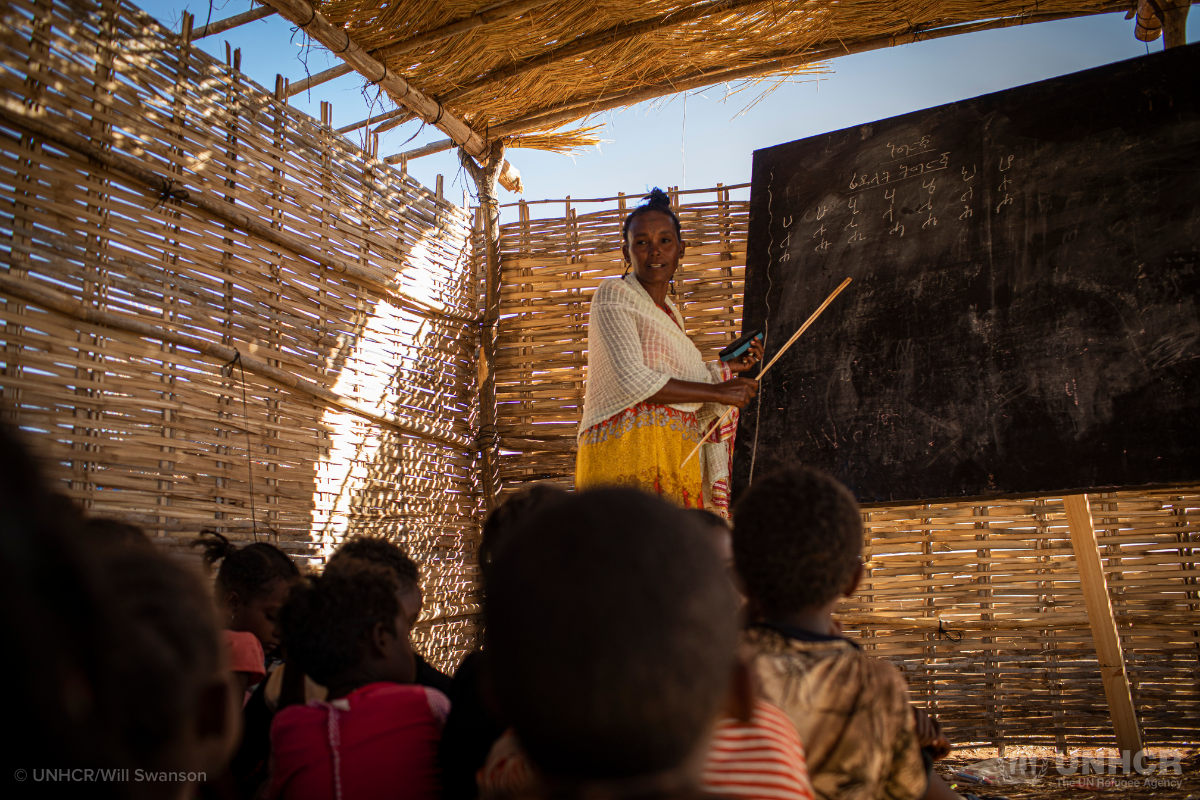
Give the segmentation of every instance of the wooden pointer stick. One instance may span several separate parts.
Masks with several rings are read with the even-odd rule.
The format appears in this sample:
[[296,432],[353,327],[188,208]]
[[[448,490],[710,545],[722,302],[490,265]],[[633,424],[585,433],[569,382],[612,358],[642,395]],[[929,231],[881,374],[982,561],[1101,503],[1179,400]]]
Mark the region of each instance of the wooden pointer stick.
[[[850,284],[852,279],[847,277],[826,299],[818,308],[792,336],[770,361],[763,368],[758,377],[760,381],[774,364],[799,338],[842,291]],[[718,430],[735,408],[731,405],[726,411],[708,431],[680,465],[680,469],[686,465],[713,433]]]

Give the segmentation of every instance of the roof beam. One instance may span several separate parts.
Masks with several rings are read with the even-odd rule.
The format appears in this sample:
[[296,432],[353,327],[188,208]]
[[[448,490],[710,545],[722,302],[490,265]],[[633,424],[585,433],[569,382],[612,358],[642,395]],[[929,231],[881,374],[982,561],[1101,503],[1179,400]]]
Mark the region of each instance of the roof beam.
[[637,22],[623,24],[579,38],[565,45],[524,61],[491,72],[463,86],[442,95],[440,99],[445,104],[483,87],[522,74],[554,62],[570,59],[595,49],[620,42],[658,30],[674,28],[703,17],[728,11],[747,5],[763,4],[765,0],[710,0],[712,1]]
[[[310,36],[342,59],[371,83],[380,85],[396,102],[409,108],[421,119],[445,132],[454,144],[462,148],[471,156],[482,157],[489,153],[490,144],[461,120],[445,110],[441,104],[411,85],[400,75],[390,71],[351,38],[348,32],[333,25],[306,0],[264,0],[284,17],[298,26]],[[500,183],[511,191],[521,191],[520,174],[506,161],[500,176]]]
[[276,13],[275,9],[267,6],[262,6],[240,14],[210,23],[192,34],[192,41],[219,34],[242,25],[271,16]]
[[[1038,13],[974,23],[960,24],[906,34],[875,37],[857,42],[839,43],[794,55],[778,55],[741,68],[697,70],[674,79],[631,91],[618,91],[581,98],[534,111],[489,129],[492,137],[506,137],[529,131],[548,128],[598,113],[697,88],[770,74],[826,59],[961,34],[1034,23],[1123,11],[1129,7],[1129,2],[1119,2],[1091,11],[1071,13]],[[385,161],[390,164],[408,161],[452,149],[455,145],[451,140],[440,140],[414,149],[386,157]]]
[[394,119],[398,117],[408,117],[412,112],[407,108],[402,106],[398,108],[375,116],[368,117],[367,119],[336,129],[335,133],[345,134],[376,123]]
[[[548,4],[552,0],[507,0],[473,15],[391,45],[369,52],[372,56],[383,61],[430,44],[467,32],[491,23],[518,16],[532,9]],[[349,67],[343,65],[326,70],[291,84],[287,92],[288,97],[304,92],[313,87],[354,71]]]

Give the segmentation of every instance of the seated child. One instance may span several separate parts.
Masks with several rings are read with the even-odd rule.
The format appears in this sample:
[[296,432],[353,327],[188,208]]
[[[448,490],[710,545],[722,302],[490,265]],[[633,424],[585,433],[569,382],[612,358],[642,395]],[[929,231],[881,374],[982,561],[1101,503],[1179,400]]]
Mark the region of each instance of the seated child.
[[[354,536],[340,546],[328,563],[328,568],[334,568],[346,559],[356,559],[381,565],[392,569],[401,585],[403,606],[408,617],[410,630],[416,623],[423,607],[423,592],[421,584],[419,567],[400,546],[382,537]],[[452,678],[433,667],[420,653],[414,651],[416,666],[416,683],[438,689],[444,693],[449,693]]]
[[265,675],[265,656],[271,656],[279,645],[278,617],[292,584],[300,575],[295,563],[276,547],[259,541],[240,548],[218,532],[207,531],[191,543],[204,548],[203,559],[209,567],[221,561],[214,584],[219,616],[225,623],[225,639],[233,668],[245,690],[258,683]]
[[[701,789],[708,793],[743,800],[812,800],[812,794],[805,765],[804,750],[794,726],[780,708],[756,695],[752,678],[744,664],[738,663],[735,668],[729,695],[709,742],[702,774]],[[513,730],[509,728],[493,747],[477,778],[481,797],[491,797],[525,792],[535,786],[536,776]],[[688,509],[683,513],[703,534],[715,551],[729,577],[733,578],[730,527],[724,518],[704,509]],[[740,603],[741,599],[731,579],[730,585]]]
[[485,650],[497,701],[539,777],[526,794],[544,798],[561,795],[655,798],[693,798],[701,796],[701,778],[711,730],[721,710],[734,669],[735,601],[718,556],[687,513],[657,498],[629,489],[600,489],[568,496],[545,506],[516,528],[496,550],[487,576]]
[[[473,800],[481,794],[476,781],[477,772],[483,767],[493,745],[504,732],[506,727],[494,706],[494,700],[484,688],[482,677],[482,650],[476,649],[465,656],[454,675],[450,693],[452,705],[439,750],[444,800]],[[485,589],[493,551],[505,540],[510,532],[543,506],[566,497],[566,492],[552,483],[538,483],[509,496],[489,514],[484,524],[477,555],[481,576]]]
[[792,467],[754,482],[740,499],[734,514],[733,545],[736,566],[748,597],[749,628],[743,633],[743,648],[758,677],[764,694],[784,709],[795,724],[804,743],[812,785],[817,797],[830,800],[909,800],[959,797],[931,770],[932,760],[923,752],[906,684],[896,666],[864,654],[854,642],[842,636],[831,615],[840,598],[854,593],[862,576],[863,527],[857,504],[848,490],[828,475],[808,467]]
[[[5,750],[13,765],[76,775],[75,769],[136,770],[154,774],[157,780],[106,780],[78,783],[68,791],[72,796],[162,798],[190,796],[197,772],[214,773],[224,769],[238,733],[237,695],[223,660],[216,622],[205,585],[198,575],[149,546],[141,532],[131,529],[111,538],[84,521],[67,498],[56,496],[41,475],[40,466],[12,431],[0,424],[0,515],[3,533],[0,549],[0,632],[7,647],[20,657],[7,659],[10,719],[20,721],[20,730]],[[45,784],[34,779],[11,782],[5,797],[46,796]]]
[[275,715],[271,730],[272,764],[268,797],[290,800],[351,800],[398,797],[414,800],[436,800],[439,794],[436,754],[440,731],[450,704],[441,691],[412,684],[416,668],[409,640],[409,620],[401,601],[403,591],[392,569],[351,559],[308,584],[295,588],[282,614],[283,640],[290,663],[328,689],[328,700],[288,706]]

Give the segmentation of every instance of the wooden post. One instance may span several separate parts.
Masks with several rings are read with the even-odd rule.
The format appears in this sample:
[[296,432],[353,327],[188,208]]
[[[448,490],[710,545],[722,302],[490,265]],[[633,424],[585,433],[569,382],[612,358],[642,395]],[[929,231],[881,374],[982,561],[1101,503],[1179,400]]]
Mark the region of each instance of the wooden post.
[[477,443],[480,455],[481,484],[486,512],[490,512],[496,505],[500,488],[495,369],[497,326],[500,314],[500,294],[501,272],[499,244],[499,208],[497,194],[497,185],[504,162],[504,146],[502,140],[495,140],[485,161],[480,165],[463,149],[459,150],[460,161],[474,182],[483,217],[486,244],[484,313],[481,323],[481,378],[479,390],[480,414],[480,431]]
[[1164,48],[1171,48],[1186,45],[1187,41],[1186,35],[1187,21],[1191,0],[1175,0],[1174,4],[1166,1],[1160,4],[1163,27]]
[[1134,707],[1120,640],[1098,546],[1087,495],[1081,494],[1063,497],[1072,543],[1080,575],[1080,580],[1100,667],[1102,681],[1116,735],[1118,749],[1133,754],[1142,749],[1142,738]]

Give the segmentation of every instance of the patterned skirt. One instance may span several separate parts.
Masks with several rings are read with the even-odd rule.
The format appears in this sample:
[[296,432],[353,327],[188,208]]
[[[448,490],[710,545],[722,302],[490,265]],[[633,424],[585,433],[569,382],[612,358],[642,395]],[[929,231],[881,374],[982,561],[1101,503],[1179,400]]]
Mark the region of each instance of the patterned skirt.
[[579,438],[575,480],[578,489],[617,485],[634,487],[656,494],[685,508],[703,508],[703,482],[701,457],[693,457],[681,470],[680,463],[695,447],[703,435],[695,414],[681,412],[663,405],[642,402],[615,415],[583,432]]

